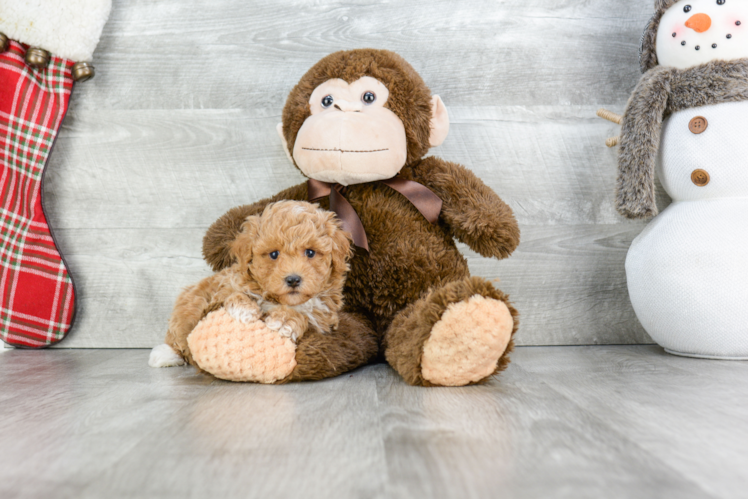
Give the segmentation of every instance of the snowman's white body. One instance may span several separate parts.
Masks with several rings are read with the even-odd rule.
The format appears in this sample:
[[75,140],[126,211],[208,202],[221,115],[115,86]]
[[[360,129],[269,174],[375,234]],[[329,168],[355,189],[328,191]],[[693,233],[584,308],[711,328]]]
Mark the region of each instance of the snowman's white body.
[[[630,298],[640,322],[655,341],[672,353],[703,357],[748,358],[748,101],[699,107],[674,113],[663,125],[658,172],[661,183],[673,200],[672,204],[656,217],[632,243],[626,259],[626,271]],[[689,121],[698,116],[706,118],[708,125],[704,132],[696,135],[689,130]],[[696,168],[708,171],[711,181],[700,188],[690,178]]]

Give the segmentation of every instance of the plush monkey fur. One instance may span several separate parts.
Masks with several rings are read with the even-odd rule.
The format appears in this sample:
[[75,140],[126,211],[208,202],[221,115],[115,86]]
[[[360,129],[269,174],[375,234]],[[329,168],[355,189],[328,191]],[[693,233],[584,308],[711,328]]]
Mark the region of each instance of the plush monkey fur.
[[[430,147],[431,93],[419,75],[397,54],[381,50],[364,49],[334,53],[324,58],[308,71],[290,93],[283,112],[283,134],[291,152],[299,129],[310,114],[309,101],[312,91],[324,82],[337,77],[350,83],[368,75],[384,83],[391,95],[385,105],[403,122],[407,140],[407,160],[399,174],[402,178],[419,182],[437,194],[444,201],[438,223],[433,225],[404,197],[379,181],[352,185],[346,187],[345,196],[360,218],[368,237],[370,253],[357,247],[344,290],[346,331],[341,314],[340,341],[332,337],[318,338],[334,352],[334,357],[316,355],[310,337],[303,337],[299,345],[298,368],[292,378],[296,380],[320,378],[340,373],[340,367],[350,369],[370,361],[378,351],[411,384],[432,385],[421,376],[420,358],[433,326],[448,307],[478,295],[504,302],[513,316],[512,336],[518,327],[517,312],[508,302],[508,298],[482,278],[470,277],[467,263],[456,247],[455,237],[485,257],[506,258],[519,244],[519,229],[511,209],[470,171],[463,166],[432,157],[422,159]],[[207,262],[217,271],[233,263],[229,249],[245,218],[261,212],[268,203],[282,199],[307,200],[307,187],[304,183],[281,192],[271,198],[232,209],[212,225],[204,238],[203,251]],[[506,351],[496,363],[494,373],[505,368],[513,344],[510,339]],[[330,207],[326,198],[319,204],[324,208]]]

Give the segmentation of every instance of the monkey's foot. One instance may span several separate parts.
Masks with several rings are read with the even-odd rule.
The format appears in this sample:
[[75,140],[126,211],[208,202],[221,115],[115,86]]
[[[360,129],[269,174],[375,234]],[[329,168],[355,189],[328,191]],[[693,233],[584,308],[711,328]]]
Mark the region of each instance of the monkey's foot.
[[434,385],[451,386],[461,386],[481,381],[497,371],[499,362],[509,345],[514,325],[514,321],[507,305],[502,301],[479,295],[475,295],[466,300],[450,304],[442,315],[440,320],[433,325],[431,334],[424,344],[421,368],[423,378]]
[[263,321],[257,320],[246,322],[235,319],[223,308],[208,314],[189,335],[187,341],[194,361],[199,368],[221,379],[243,382],[275,383],[289,376],[296,366],[296,344],[290,339],[267,327]]

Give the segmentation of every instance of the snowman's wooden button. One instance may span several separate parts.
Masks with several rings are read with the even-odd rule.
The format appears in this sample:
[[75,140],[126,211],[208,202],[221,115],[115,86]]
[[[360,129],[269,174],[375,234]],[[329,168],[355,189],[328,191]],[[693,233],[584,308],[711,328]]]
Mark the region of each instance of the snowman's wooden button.
[[698,116],[691,119],[689,123],[689,129],[692,133],[697,134],[701,134],[707,129],[708,125],[706,118]]
[[702,187],[706,186],[710,181],[710,177],[707,171],[701,169],[697,169],[692,172],[691,177],[692,182],[697,186]]

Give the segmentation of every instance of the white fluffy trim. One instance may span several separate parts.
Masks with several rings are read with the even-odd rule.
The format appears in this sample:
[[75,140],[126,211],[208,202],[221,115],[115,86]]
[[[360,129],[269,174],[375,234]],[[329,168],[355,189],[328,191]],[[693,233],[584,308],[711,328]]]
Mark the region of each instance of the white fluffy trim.
[[163,344],[155,347],[152,350],[149,357],[149,366],[157,368],[163,367],[178,366],[184,365],[185,363],[184,359],[167,344]]
[[111,10],[111,0],[1,0],[0,5],[0,31],[10,38],[34,47],[40,47],[55,55],[75,61],[91,61],[93,53],[99,41],[102,30]]

